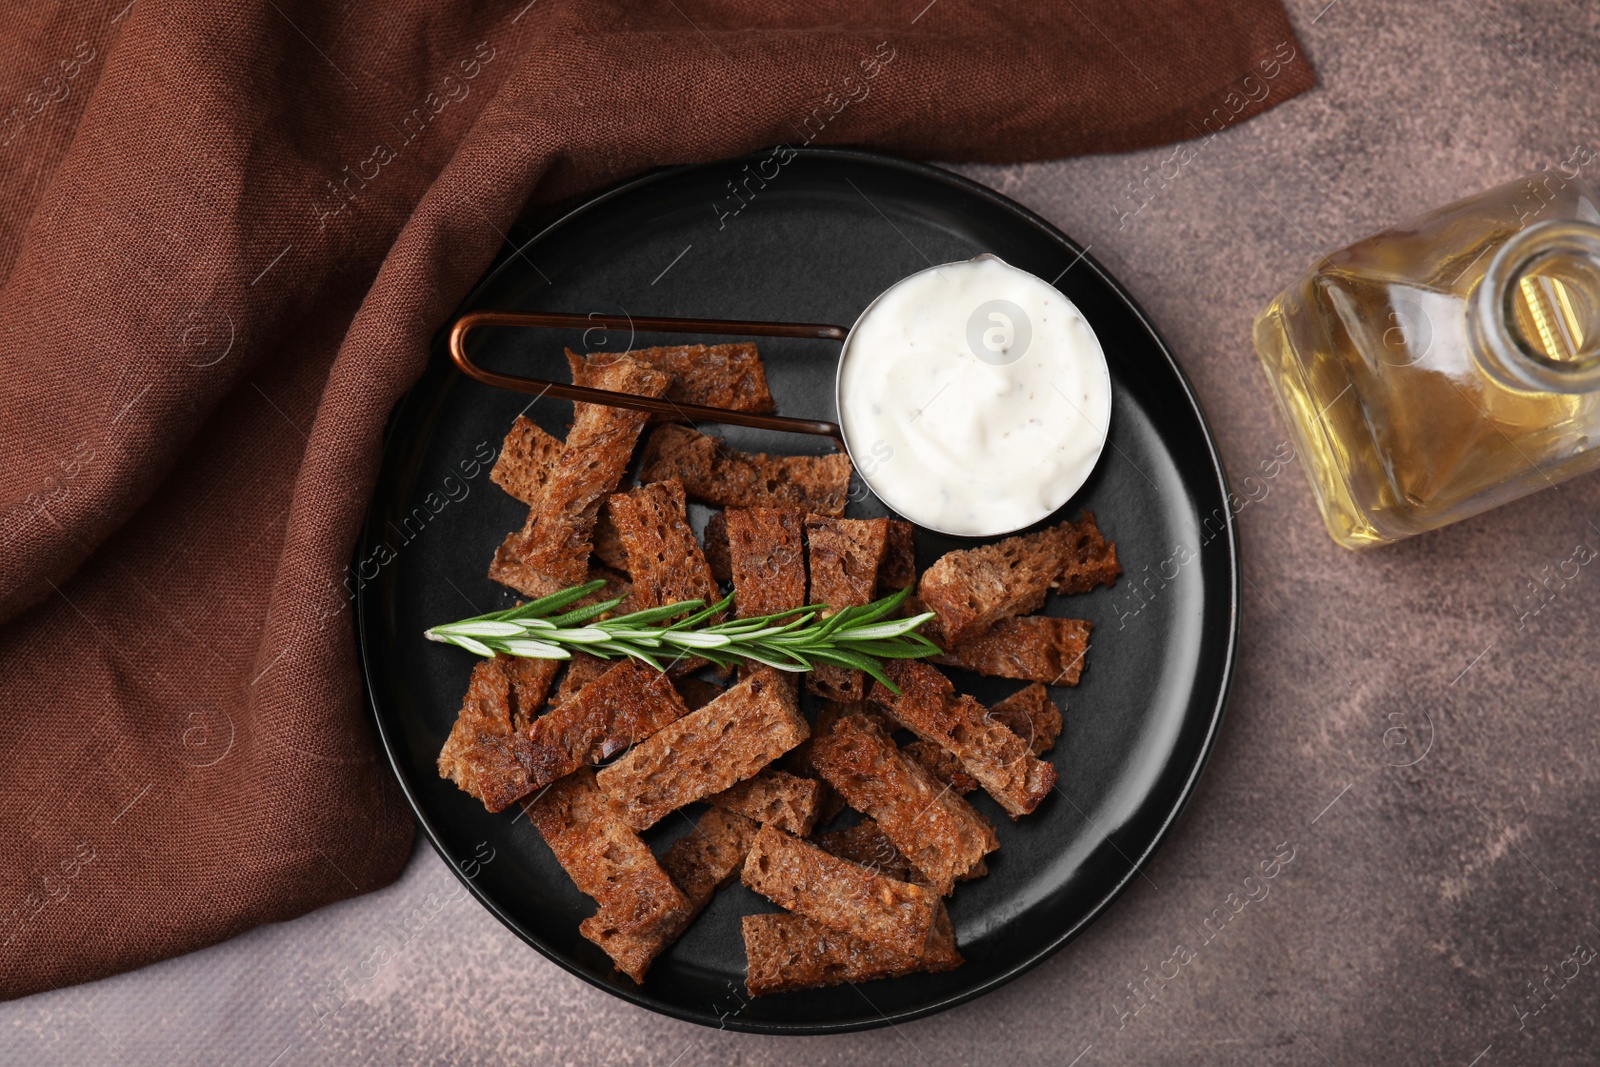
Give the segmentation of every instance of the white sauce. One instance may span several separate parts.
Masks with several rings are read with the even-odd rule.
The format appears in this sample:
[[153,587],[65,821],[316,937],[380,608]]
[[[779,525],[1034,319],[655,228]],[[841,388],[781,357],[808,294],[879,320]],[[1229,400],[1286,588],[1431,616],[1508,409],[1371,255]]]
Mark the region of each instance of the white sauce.
[[1076,306],[1051,285],[990,255],[943,265],[909,276],[888,289],[863,312],[846,342],[839,369],[838,400],[842,432],[859,474],[885,504],[914,523],[945,533],[977,537],[1009,533],[1043,519],[1064,505],[1084,484],[1100,456],[1109,424],[1111,392],[1105,357],[1096,336]]

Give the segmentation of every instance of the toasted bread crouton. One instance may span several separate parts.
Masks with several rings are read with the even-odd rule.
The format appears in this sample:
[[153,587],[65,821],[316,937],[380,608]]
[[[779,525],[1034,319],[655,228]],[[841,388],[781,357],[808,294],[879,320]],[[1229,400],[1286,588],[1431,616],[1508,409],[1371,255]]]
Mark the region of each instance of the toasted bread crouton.
[[983,706],[969,696],[958,695],[949,681],[933,666],[916,660],[893,660],[886,663],[885,672],[902,691],[897,696],[880,683],[874,685],[871,697],[895,723],[955,754],[969,774],[1014,818],[1033,811],[1056,784],[1054,766],[1035,757],[1026,742],[998,721],[989,717]]
[[[886,519],[859,520],[810,515],[805,520],[810,587],[809,603],[826,603],[832,611],[871,603],[877,586],[878,574],[888,543],[889,523]],[[808,691],[830,700],[848,702],[861,700],[865,693],[865,675],[860,671],[829,664],[817,664],[806,680]]]
[[540,788],[586,764],[595,764],[618,753],[690,712],[667,675],[632,660],[623,660],[532,723],[528,733],[531,751],[528,761],[531,790]]
[[695,599],[714,604],[719,594],[699,544],[687,520],[683,486],[674,478],[613,495],[606,506],[627,556],[632,592],[628,610],[639,610]]
[[690,675],[672,677],[673,684],[689,709],[693,711],[705,706],[725,692],[724,686]]
[[816,722],[818,737],[824,732],[824,728],[844,717],[853,715],[863,717],[881,725],[888,731],[894,727],[880,707],[864,700],[855,702],[824,701],[817,713]]
[[918,586],[918,595],[925,609],[938,613],[938,630],[946,644],[955,645],[986,630],[1002,618],[1030,613],[1042,607],[1047,591],[1086,592],[1098,583],[1110,584],[1120,572],[1114,547],[1101,537],[1092,513],[1086,512],[1078,522],[1065,522],[1032,534],[1011,537],[997,543],[947,553],[924,572]]
[[747,855],[742,874],[742,883],[786,909],[875,944],[883,945],[907,956],[921,956],[928,947],[940,901],[937,896],[918,886],[886,877],[836,857],[811,844],[769,826],[763,827]]
[[811,514],[804,519],[810,576],[810,603],[827,603],[834,612],[842,607],[866,605],[873,600],[880,568],[888,544],[889,522],[885,519],[844,519]]
[[560,666],[560,661],[535,658],[497,655],[494,660],[501,662],[511,685],[513,731],[525,735],[543,709]]
[[673,810],[723,790],[747,778],[806,738],[809,729],[787,686],[768,668],[752,674],[709,704],[664,727],[599,773],[598,780],[604,792],[621,804],[631,825],[642,831]]
[[673,843],[660,858],[660,866],[686,898],[689,907],[641,932],[614,938],[613,945],[630,955],[653,959],[679,938],[710,901],[717,890],[737,876],[759,828],[757,824],[735,813],[714,808],[702,815],[691,832]]
[[963,796],[970,794],[980,786],[977,780],[967,773],[960,760],[937,744],[920,738],[902,746],[905,754],[923,766],[935,778],[949,785],[952,790]]
[[817,821],[823,789],[822,783],[813,779],[803,778],[778,769],[769,768],[706,799],[713,806],[740,814],[759,823],[772,826],[798,836],[806,836],[811,832]]
[[607,568],[624,574],[628,572],[626,551],[608,512],[603,509],[597,518],[592,537],[594,558]]
[[796,914],[770,913],[745,916],[741,922],[747,954],[747,990],[753,997],[783,992],[952,969],[964,962],[957,949],[953,928],[941,900],[931,936],[923,954],[912,956],[869,942]]
[[889,595],[914,584],[917,578],[914,527],[911,523],[896,519],[886,519],[887,531],[885,548],[877,575],[876,596]]
[[860,700],[866,691],[866,677],[861,671],[830,664],[818,663],[804,676],[807,691],[824,699],[847,702]]
[[566,356],[575,385],[605,388],[595,381],[603,367],[624,357],[672,374],[673,380],[665,395],[668,400],[750,412],[773,412],[776,407],[768,386],[762,359],[753,342],[710,345],[701,344],[635,349],[620,354],[594,353],[585,356],[566,350]]
[[1053,591],[1063,594],[1080,594],[1089,592],[1100,585],[1110,586],[1122,572],[1114,543],[1105,540],[1098,527],[1093,512],[1085,511],[1077,522],[1061,524],[1067,534],[1061,554],[1062,563],[1058,574],[1051,584]]
[[661,864],[698,912],[711,898],[714,892],[737,877],[760,828],[757,822],[735,812],[713,807],[702,814],[692,831],[672,844],[662,856]]
[[[871,817],[863,816],[862,821],[851,827],[816,836],[815,842],[829,853],[873,869],[889,876],[931,889],[928,878],[918,870],[894,846],[882,829]],[[986,861],[982,859],[955,880],[966,881],[985,876],[988,872]]]
[[491,471],[491,480],[511,496],[525,504],[535,505],[552,469],[565,445],[526,417],[519,415],[505,438],[499,455]]
[[439,774],[484,803],[488,810],[498,812],[531,791],[530,774],[532,751],[527,735],[528,722],[539,713],[560,661],[498,656],[476,663],[461,710],[438,759]]
[[[565,444],[538,493],[524,528],[509,535],[497,551],[488,576],[531,597],[543,596],[585,581],[588,572],[593,530],[600,505],[622,477],[646,418],[645,413],[604,405],[579,403]],[[670,375],[624,359],[600,371],[597,381],[603,389],[659,397],[670,383]]]
[[[619,610],[632,611],[697,599],[709,604],[719,599],[719,590],[688,521],[682,484],[673,479],[613,495],[605,509],[617,529],[617,538],[626,554],[632,583],[629,599]],[[684,653],[670,663],[668,668],[679,675],[699,669],[706,661]],[[720,614],[710,621],[721,621]]]
[[842,814],[848,806],[842,795],[824,780],[820,778],[816,779],[823,785],[823,796],[821,800],[817,825],[827,825],[832,822]]
[[1062,731],[1063,725],[1062,715],[1042,683],[1034,683],[991,706],[988,714],[1029,743],[1030,750],[1036,755],[1042,755],[1054,746]]
[[680,927],[692,911],[690,903],[657,862],[649,848],[629,826],[620,809],[598,789],[593,771],[584,767],[552,784],[534,799],[523,803],[530,820],[580,891],[598,901],[598,911],[579,925],[581,933],[608,953],[621,971],[639,983],[662,945],[658,932]]
[[732,582],[732,574],[729,542],[726,521],[726,511],[716,510],[711,513],[705,525],[702,538],[704,554],[713,577],[720,584]]
[[670,424],[656,428],[648,438],[639,479],[647,483],[673,478],[681,479],[690,498],[715,506],[792,508],[831,516],[842,516],[847,501],[851,466],[847,455],[841,452],[823,456],[772,456],[731,451],[719,440],[680,425]]
[[567,667],[560,677],[555,694],[550,699],[551,707],[558,706],[573,698],[586,686],[606,673],[614,666],[615,662],[575,650],[567,662]]
[[976,810],[904,753],[894,743],[882,723],[860,715],[845,714],[817,733],[810,756],[819,773],[857,810],[871,817],[938,895],[948,895],[956,881],[979,869],[986,854],[1000,847],[993,828]]
[[[601,580],[605,583],[602,587],[573,603],[568,610],[585,607],[618,598],[625,600],[631,595],[632,586],[627,576],[595,562],[590,567],[585,581]],[[620,605],[603,616],[608,617],[624,609],[626,605]]]
[[765,616],[806,604],[806,579],[801,512],[789,509],[753,508],[730,508],[723,512],[729,557],[729,567],[734,588],[736,614],[741,617]]
[[921,876],[872,818],[864,816],[860,822],[852,826],[818,835],[815,840],[819,847],[833,855],[857,864],[891,878],[903,881],[918,881]]
[[1045,616],[1027,616],[999,620],[988,629],[948,648],[944,654],[933,658],[933,662],[957,667],[985,675],[1063,686],[1076,686],[1080,680],[1092,625],[1089,621]]
[[811,750],[817,738],[826,734],[837,720],[846,715],[862,715],[879,723],[887,729],[891,728],[887,719],[877,707],[864,701],[846,702],[824,700],[813,718],[811,736],[786,756],[784,763],[790,772],[803,777],[821,777],[810,757]]
[[[847,806],[842,797],[823,779],[811,763],[809,750],[811,742],[810,737],[782,759],[783,769],[799,778],[817,782],[820,788],[815,826],[824,826],[832,822]],[[812,730],[815,736],[816,728],[814,724]]]

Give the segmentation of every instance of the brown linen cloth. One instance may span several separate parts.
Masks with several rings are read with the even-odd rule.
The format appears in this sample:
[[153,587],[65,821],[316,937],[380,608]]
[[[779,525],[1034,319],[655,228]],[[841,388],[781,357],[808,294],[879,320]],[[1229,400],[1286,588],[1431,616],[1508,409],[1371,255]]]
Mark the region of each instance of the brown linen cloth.
[[429,337],[486,267],[519,214],[651,167],[806,142],[868,145],[908,156],[1005,162],[1137,148],[1223,129],[1311,86],[1313,74],[1275,0],[1152,0],[1136,5],[1040,4],[1024,11],[953,0],[760,4],[734,0],[361,4],[116,1],[13,6],[0,37],[0,699],[0,832],[10,847],[0,875],[0,996],[10,997],[121,971],[387,884],[408,857],[413,825],[362,714],[344,572],[378,465],[380,429],[390,408],[421,370]]

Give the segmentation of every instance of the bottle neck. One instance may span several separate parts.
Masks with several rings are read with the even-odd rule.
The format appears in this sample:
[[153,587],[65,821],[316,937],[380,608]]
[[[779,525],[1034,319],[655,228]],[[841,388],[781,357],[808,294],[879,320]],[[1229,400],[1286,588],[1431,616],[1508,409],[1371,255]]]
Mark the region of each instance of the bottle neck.
[[1516,233],[1496,251],[1471,302],[1469,315],[1476,356],[1482,370],[1501,385],[1514,390],[1573,394],[1600,391],[1600,225],[1572,219],[1559,219],[1533,225]]

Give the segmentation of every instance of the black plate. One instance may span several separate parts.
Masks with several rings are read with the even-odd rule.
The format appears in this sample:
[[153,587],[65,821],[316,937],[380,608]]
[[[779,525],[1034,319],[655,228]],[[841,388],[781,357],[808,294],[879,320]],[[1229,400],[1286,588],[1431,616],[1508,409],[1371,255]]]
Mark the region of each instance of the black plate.
[[[542,954],[595,985],[646,1008],[703,1024],[765,1033],[821,1033],[875,1027],[936,1012],[991,990],[1053,954],[1108,907],[1157,847],[1190,795],[1219,726],[1236,648],[1239,570],[1229,494],[1209,431],[1186,379],[1137,305],[1091,257],[1040,218],[992,191],[936,168],[854,151],[809,150],[784,163],[762,187],[756,159],[674,169],[637,178],[593,199],[502,260],[462,307],[849,323],[889,283],[929,265],[990,252],[1055,284],[1083,310],[1108,353],[1115,396],[1110,444],[1093,479],[1061,514],[1091,508],[1118,547],[1126,573],[1114,588],[1052,601],[1050,611],[1091,619],[1097,628],[1081,686],[1053,691],[1065,712],[1065,736],[1051,755],[1062,785],[1033,815],[1014,824],[981,792],[972,800],[997,826],[1002,845],[986,878],[960,885],[949,906],[966,964],[954,971],[745,1001],[739,917],[771,906],[738,884],[722,892],[682,940],[657,961],[642,987],[614,973],[605,956],[577,932],[594,905],[573,887],[524,816],[491,813],[437,774],[435,759],[455,717],[474,660],[467,652],[424,641],[425,627],[511,604],[512,594],[484,577],[494,549],[527,512],[490,482],[484,461],[530,398],[477,384],[455,373],[438,343],[424,377],[396,410],[358,557],[358,630],[371,703],[384,745],[425,833],[486,907]],[[592,349],[687,340],[596,330],[583,334],[485,329],[474,336],[480,363],[516,373],[564,377],[560,345]],[[808,341],[762,342],[772,386],[784,413],[833,419],[834,344]],[[735,447],[782,452],[827,449],[823,440],[726,429]],[[548,431],[563,434],[572,406],[546,398],[527,409]],[[964,675],[957,684],[987,702],[1017,686]],[[959,542],[919,531],[922,566]],[[668,820],[646,837],[658,848],[687,828],[687,820]],[[851,515],[886,513],[863,489]]]

